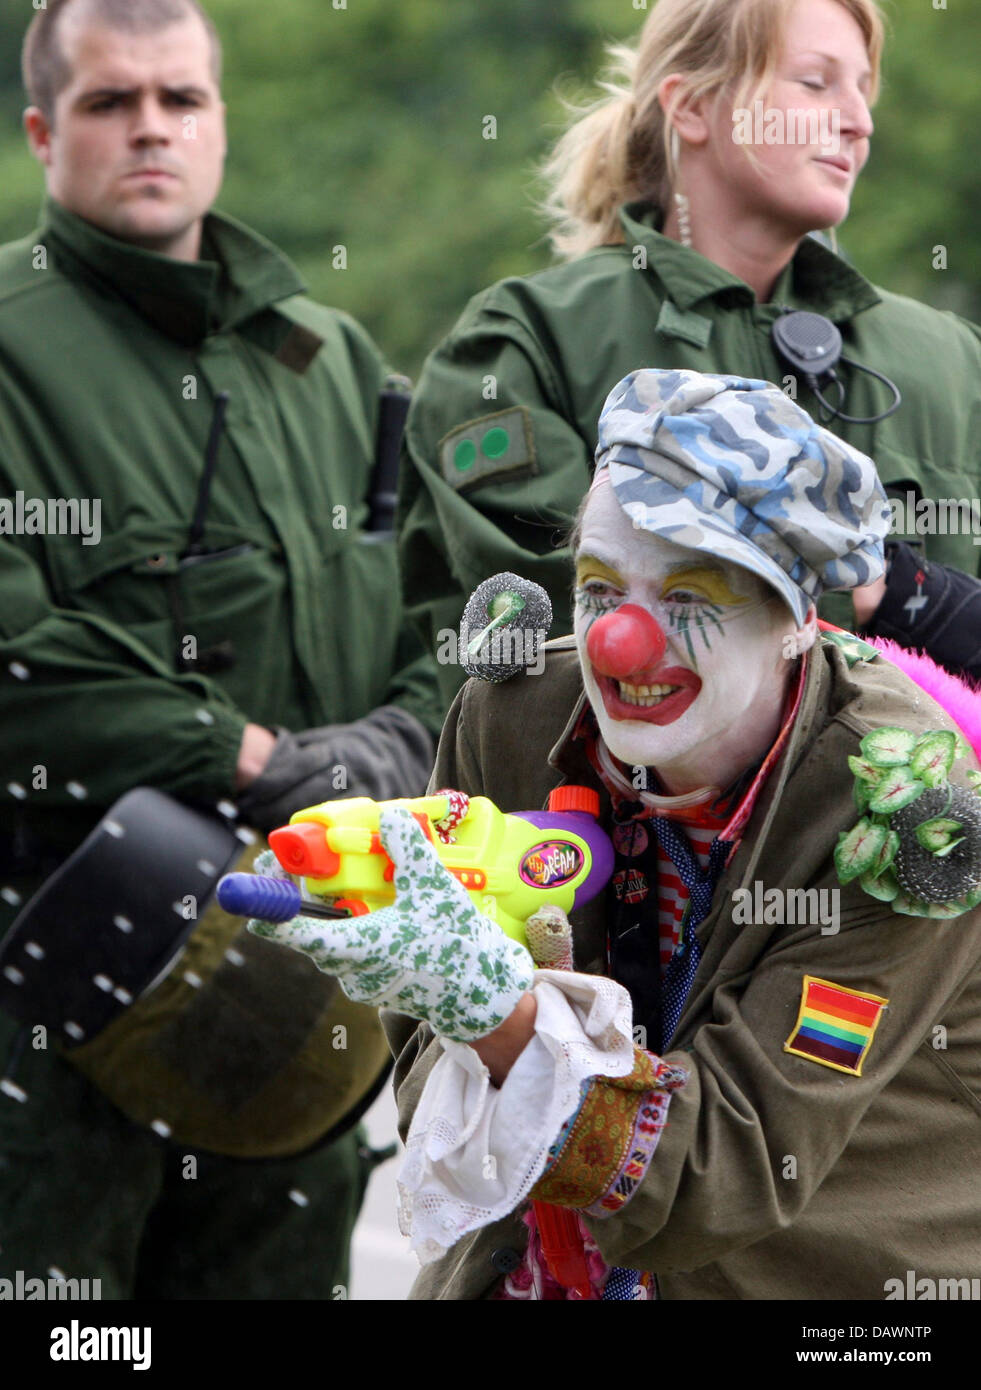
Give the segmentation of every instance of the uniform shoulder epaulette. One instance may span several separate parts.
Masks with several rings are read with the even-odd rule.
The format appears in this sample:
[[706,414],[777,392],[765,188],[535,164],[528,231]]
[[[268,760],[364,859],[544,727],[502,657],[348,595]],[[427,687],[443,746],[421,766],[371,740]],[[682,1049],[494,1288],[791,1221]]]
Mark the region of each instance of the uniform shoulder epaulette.
[[879,659],[880,654],[876,648],[855,635],[841,631],[822,630],[820,635],[823,643],[837,648],[842,654],[849,669],[860,663],[869,663]]

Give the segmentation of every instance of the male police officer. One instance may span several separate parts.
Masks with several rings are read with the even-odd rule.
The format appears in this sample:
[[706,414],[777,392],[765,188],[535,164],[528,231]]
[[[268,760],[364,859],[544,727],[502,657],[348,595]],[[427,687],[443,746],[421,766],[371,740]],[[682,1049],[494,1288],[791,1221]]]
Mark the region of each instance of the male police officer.
[[[50,0],[30,26],[24,50],[28,141],[45,170],[48,195],[39,232],[0,251],[0,485],[11,504],[0,548],[0,751],[5,771],[1,926],[123,793],[140,784],[210,808],[236,794],[243,819],[266,831],[297,809],[338,795],[411,796],[424,788],[439,718],[428,660],[403,632],[391,542],[364,539],[383,365],[374,345],[351,319],[308,301],[293,266],[254,232],[209,210],[220,189],[226,148],[218,36],[195,0]],[[356,1129],[334,1137],[384,1067],[385,1045],[373,1011],[346,1008],[312,968],[283,972],[276,950],[237,939],[242,925],[213,908],[197,923],[180,968],[92,1037],[80,1026],[49,1046],[43,1028],[15,1047],[16,1025],[0,1014],[0,1066],[14,1047],[0,1096],[0,1268],[102,1278],[102,1297],[330,1297],[346,1279],[348,1240],[365,1182]],[[116,912],[119,961],[147,925]],[[111,899],[115,884],[90,884]]]

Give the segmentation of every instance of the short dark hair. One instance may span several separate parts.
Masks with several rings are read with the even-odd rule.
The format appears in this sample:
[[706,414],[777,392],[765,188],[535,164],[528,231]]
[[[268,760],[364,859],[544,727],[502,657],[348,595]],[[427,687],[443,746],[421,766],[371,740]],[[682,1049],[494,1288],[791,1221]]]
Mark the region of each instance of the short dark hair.
[[[49,123],[53,122],[54,108],[58,96],[71,80],[71,71],[60,42],[60,20],[71,0],[47,0],[46,7],[38,11],[27,30],[22,51],[22,76],[30,102],[41,109]],[[205,26],[211,43],[212,71],[216,84],[221,85],[222,51],[220,38],[213,22],[196,0],[73,0],[79,8],[85,6],[89,17],[111,28],[133,34],[154,33],[191,15],[199,17]]]

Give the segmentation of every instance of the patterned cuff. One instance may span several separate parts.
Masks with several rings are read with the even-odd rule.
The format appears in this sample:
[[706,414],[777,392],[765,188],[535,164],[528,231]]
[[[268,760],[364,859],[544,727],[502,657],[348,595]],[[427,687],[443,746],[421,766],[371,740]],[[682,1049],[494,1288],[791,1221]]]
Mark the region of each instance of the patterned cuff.
[[568,1118],[550,1151],[546,1169],[530,1193],[530,1199],[579,1210],[591,1216],[606,1217],[616,1213],[630,1198],[645,1175],[664,1126],[672,1092],[685,1084],[689,1076],[684,1069],[668,1065],[657,1057],[635,1047],[635,1067],[629,1075],[621,1078],[595,1077],[583,1083],[583,1093],[577,1110]]

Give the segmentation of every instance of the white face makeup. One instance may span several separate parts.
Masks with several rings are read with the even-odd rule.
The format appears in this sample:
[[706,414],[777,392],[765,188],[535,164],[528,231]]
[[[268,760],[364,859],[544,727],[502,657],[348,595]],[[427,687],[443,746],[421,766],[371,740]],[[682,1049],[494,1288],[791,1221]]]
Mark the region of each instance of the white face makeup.
[[[793,615],[782,601],[767,602],[775,591],[749,571],[634,528],[608,484],[591,493],[576,554],[575,632],[586,692],[609,751],[629,767],[654,767],[672,795],[713,784],[723,788],[766,753],[778,733],[786,687],[794,664],[784,656],[786,637],[798,630]],[[663,633],[667,646],[640,644],[611,658],[599,658],[598,633],[589,642],[589,632],[599,619],[628,605],[650,614]]]

